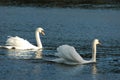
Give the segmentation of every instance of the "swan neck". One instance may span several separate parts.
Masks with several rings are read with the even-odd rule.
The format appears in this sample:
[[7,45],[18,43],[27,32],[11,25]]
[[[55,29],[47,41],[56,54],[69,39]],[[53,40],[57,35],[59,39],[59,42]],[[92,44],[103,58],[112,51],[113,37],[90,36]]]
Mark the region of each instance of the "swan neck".
[[37,44],[38,48],[42,48],[42,45],[39,33],[37,30],[35,33]]
[[92,48],[92,61],[95,62],[96,62],[96,45],[93,41]]

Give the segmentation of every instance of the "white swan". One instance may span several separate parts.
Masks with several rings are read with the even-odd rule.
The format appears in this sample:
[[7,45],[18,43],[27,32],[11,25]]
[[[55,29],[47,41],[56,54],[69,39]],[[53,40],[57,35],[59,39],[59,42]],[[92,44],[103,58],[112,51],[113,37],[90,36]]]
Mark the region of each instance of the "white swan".
[[93,43],[92,44],[92,59],[90,60],[84,60],[79,54],[79,52],[78,54],[74,47],[67,45],[63,45],[57,48],[58,53],[54,54],[60,58],[58,58],[51,61],[53,61],[58,63],[71,64],[69,65],[80,64],[92,63],[96,62],[96,45],[101,43],[99,41],[98,39],[94,39]]
[[37,28],[35,32],[36,39],[37,43],[37,46],[32,45],[30,42],[24,39],[17,36],[15,37],[10,37],[7,39],[6,44],[5,46],[1,46],[2,48],[11,49],[17,49],[28,50],[26,49],[31,50],[33,50],[42,49],[42,45],[39,34],[40,33],[44,35],[45,35],[44,31],[45,30],[41,28]]

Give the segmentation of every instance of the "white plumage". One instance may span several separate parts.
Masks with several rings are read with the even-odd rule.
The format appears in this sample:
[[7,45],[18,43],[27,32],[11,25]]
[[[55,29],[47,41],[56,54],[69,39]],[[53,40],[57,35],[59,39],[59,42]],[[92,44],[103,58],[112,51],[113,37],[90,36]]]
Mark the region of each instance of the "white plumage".
[[[8,49],[9,49],[13,48],[11,49],[33,49],[31,48],[35,49],[36,48],[37,50],[37,47],[33,45],[28,41],[24,39],[17,36],[15,37],[9,37],[6,42],[6,48],[8,45]],[[11,48],[9,47],[11,46]]]
[[41,28],[37,28],[35,32],[36,39],[37,43],[37,46],[32,45],[30,42],[24,39],[17,36],[13,37],[9,37],[6,42],[6,45],[4,46],[0,46],[0,47],[10,49],[20,49],[27,50],[25,49],[34,50],[41,49],[42,48],[42,44],[40,38],[39,33],[42,33],[44,36],[44,30]]
[[58,63],[71,64],[71,65],[78,64],[84,64],[89,63],[96,62],[96,45],[99,44],[100,44],[98,39],[95,39],[93,42],[93,47],[92,51],[93,49],[92,55],[92,59],[90,60],[84,60],[79,54],[78,52],[77,54],[77,52],[73,46],[65,45],[59,46],[57,49],[57,53],[55,55],[59,57],[59,58],[52,60],[53,61]]

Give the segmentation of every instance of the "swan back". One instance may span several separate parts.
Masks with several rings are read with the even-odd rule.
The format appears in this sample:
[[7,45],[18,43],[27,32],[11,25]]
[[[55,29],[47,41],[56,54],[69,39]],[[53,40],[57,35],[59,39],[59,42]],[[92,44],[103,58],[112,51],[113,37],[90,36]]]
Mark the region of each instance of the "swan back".
[[[58,53],[56,53],[56,56],[60,57],[60,58],[65,60],[62,60],[68,63],[73,62],[74,62],[78,63],[79,61],[79,63],[83,61],[83,59],[79,54],[79,52],[78,54],[74,47],[67,45],[61,45],[63,46],[59,46],[57,49]],[[63,63],[64,63],[64,62],[63,61]]]
[[17,36],[15,37],[9,37],[6,42],[6,43],[7,46],[11,46],[11,48],[14,47],[16,49],[27,49],[30,48],[28,49],[35,48],[37,47],[31,44],[26,40]]

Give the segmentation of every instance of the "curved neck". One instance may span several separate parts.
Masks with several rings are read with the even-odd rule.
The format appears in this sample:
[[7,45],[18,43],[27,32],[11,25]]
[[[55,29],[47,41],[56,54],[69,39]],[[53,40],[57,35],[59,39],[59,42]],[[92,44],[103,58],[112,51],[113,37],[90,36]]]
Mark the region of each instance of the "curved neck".
[[95,62],[96,62],[96,45],[93,41],[92,46],[92,61]]
[[35,33],[37,43],[37,47],[40,48],[42,48],[42,45],[39,33],[37,30]]

